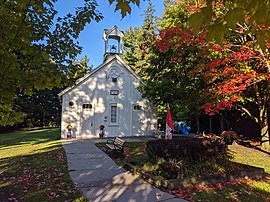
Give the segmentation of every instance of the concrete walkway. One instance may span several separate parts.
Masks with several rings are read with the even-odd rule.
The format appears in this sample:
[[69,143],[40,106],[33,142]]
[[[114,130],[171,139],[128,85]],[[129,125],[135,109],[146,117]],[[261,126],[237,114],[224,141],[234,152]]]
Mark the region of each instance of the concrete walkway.
[[122,168],[116,165],[115,162],[102,151],[96,147],[94,143],[89,140],[62,140],[62,143],[65,149],[67,155],[69,172],[72,179],[76,187],[88,198],[90,202],[153,202],[157,201],[176,202],[183,202],[186,200],[176,199],[174,196],[160,190]]

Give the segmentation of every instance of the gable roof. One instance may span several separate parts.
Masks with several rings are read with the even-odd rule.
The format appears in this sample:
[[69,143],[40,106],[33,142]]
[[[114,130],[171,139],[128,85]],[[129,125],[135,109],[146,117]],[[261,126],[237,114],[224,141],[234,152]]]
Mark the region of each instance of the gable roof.
[[73,86],[69,87],[68,87],[62,91],[58,94],[59,98],[60,98],[65,94],[69,92],[75,88],[76,87],[83,83],[90,77],[104,67],[115,60],[119,61],[132,75],[144,85],[145,84],[141,78],[140,79],[139,75],[134,72],[123,60],[119,55],[114,55],[109,59],[107,60],[91,72],[87,74],[83,77],[77,80]]
[[120,37],[120,38],[124,36],[123,32],[115,25],[110,29],[104,29],[103,35],[103,39],[111,38],[115,38]]

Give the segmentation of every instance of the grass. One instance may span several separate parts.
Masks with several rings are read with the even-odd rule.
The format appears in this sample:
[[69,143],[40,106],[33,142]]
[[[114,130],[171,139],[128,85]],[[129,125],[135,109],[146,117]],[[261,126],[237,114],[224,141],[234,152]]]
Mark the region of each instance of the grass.
[[[254,149],[245,147],[240,145],[235,144],[229,147],[229,151],[233,154],[234,158],[233,157],[232,161],[237,163],[241,163],[253,166],[264,168],[268,176],[262,179],[253,180],[247,179],[224,183],[218,183],[213,185],[203,186],[192,186],[187,188],[172,190],[166,190],[170,193],[180,198],[186,199],[190,201],[216,201],[223,202],[240,201],[261,202],[270,201],[270,155]],[[144,151],[145,145],[143,142],[139,143],[138,142],[134,143],[128,142],[125,146],[125,154],[122,156],[113,156],[112,152],[108,154],[121,166],[125,162],[130,162],[141,167],[144,165],[144,169],[156,169],[154,166],[150,168],[146,166],[147,158]],[[99,143],[99,147],[103,147],[105,145],[103,143]]]
[[29,202],[40,201],[78,201],[87,201],[74,186],[68,173],[67,162],[65,152],[61,144],[59,129],[40,129],[42,130],[24,131],[4,134],[0,134],[0,201],[25,201]]
[[267,173],[270,174],[270,154],[266,152],[256,150],[255,148],[251,148],[245,147],[235,144],[236,145],[229,146],[229,148],[234,157],[233,161],[236,162],[245,164],[249,164],[255,166],[264,168]]

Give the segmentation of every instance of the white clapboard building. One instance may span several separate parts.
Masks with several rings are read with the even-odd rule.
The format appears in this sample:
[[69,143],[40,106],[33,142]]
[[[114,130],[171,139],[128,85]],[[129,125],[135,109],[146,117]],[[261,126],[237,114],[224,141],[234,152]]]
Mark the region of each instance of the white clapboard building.
[[142,136],[151,135],[157,128],[157,120],[155,111],[153,106],[147,99],[143,98],[141,94],[138,90],[139,86],[144,84],[140,77],[122,60],[122,43],[123,33],[115,26],[108,30],[104,30],[103,37],[105,44],[104,62],[90,73],[77,81],[74,86],[64,89],[59,95],[62,105],[61,134],[62,139],[67,137],[67,125],[71,124],[73,127],[73,136],[77,138],[95,138],[99,137],[100,130],[100,126],[104,124],[104,137]]

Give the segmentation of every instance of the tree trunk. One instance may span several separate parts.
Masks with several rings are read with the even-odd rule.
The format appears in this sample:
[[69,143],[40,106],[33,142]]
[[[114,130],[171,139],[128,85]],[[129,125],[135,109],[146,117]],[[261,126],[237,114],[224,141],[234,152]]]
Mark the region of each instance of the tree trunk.
[[[256,89],[258,97],[257,98],[259,105],[259,118],[258,122],[260,127],[261,137],[261,148],[265,150],[270,150],[269,127],[268,120],[268,116],[269,110],[268,112],[269,94],[269,88],[270,86],[269,79],[265,84],[260,86],[256,85],[257,88]],[[258,89],[262,89],[261,91]],[[264,89],[265,87],[265,91]]]
[[267,118],[268,116],[268,111],[266,110],[264,111],[260,111],[260,126],[261,132],[260,130],[261,134],[261,148],[264,150],[270,150],[270,141],[269,126]]
[[220,114],[220,128],[221,132],[224,131],[224,127],[223,116],[224,115]]
[[223,125],[223,130],[232,130],[230,120],[226,111],[224,111],[221,113]]
[[196,117],[197,133],[200,133],[201,131],[200,125],[200,121],[199,117]]
[[42,127],[45,127],[45,113],[43,111],[42,117],[43,115],[42,122]]
[[213,117],[209,116],[209,133],[212,133],[212,118]]

